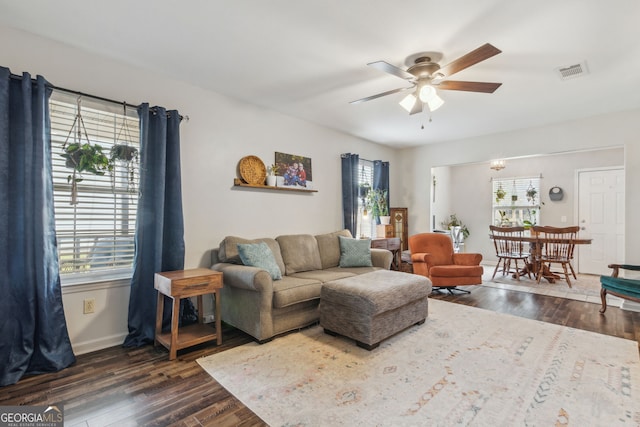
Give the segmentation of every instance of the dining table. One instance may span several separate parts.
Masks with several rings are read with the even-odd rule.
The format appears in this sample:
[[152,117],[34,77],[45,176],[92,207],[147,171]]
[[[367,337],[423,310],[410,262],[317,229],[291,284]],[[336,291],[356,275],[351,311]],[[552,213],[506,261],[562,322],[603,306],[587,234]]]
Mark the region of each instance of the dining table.
[[[520,242],[529,244],[529,249],[530,257],[523,270],[519,272],[520,277],[526,274],[532,273],[537,276],[539,269],[542,268],[542,275],[549,283],[553,283],[562,277],[551,271],[547,265],[540,265],[536,260],[536,255],[540,253],[544,245],[550,243],[559,243],[588,244],[592,244],[592,239],[588,238],[575,238],[571,239],[565,238],[551,238],[539,235],[505,236],[496,236],[489,234],[490,239],[498,238],[504,240]],[[516,277],[515,272],[513,277]]]

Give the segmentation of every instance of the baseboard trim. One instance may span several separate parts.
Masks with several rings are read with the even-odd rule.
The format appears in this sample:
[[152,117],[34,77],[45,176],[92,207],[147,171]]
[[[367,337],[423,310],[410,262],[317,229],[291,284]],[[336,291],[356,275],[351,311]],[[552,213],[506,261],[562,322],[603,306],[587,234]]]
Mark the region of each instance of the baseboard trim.
[[123,333],[101,338],[95,340],[91,340],[78,343],[72,343],[73,351],[75,355],[80,355],[107,348],[122,345],[127,334]]

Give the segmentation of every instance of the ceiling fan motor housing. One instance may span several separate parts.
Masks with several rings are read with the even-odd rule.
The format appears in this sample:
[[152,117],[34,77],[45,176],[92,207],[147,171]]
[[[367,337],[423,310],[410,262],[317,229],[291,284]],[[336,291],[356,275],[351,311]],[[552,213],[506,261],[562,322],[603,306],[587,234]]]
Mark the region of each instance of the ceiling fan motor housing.
[[431,78],[439,69],[440,71],[440,66],[436,63],[432,62],[430,57],[420,57],[415,60],[415,64],[408,68],[407,71],[418,79]]

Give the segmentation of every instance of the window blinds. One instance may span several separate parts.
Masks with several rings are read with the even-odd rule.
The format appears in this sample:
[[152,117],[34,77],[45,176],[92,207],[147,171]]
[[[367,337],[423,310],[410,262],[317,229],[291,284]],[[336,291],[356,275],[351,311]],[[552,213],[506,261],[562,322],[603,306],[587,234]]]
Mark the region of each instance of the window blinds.
[[113,279],[130,276],[134,252],[135,222],[138,198],[139,164],[137,156],[130,161],[113,161],[113,170],[101,176],[83,172],[82,181],[77,183],[78,204],[70,204],[72,185],[68,178],[74,171],[66,165],[66,159],[62,157],[63,145],[75,142],[84,143],[98,144],[109,158],[113,145],[129,147],[137,153],[139,149],[139,123],[136,111],[127,111],[121,106],[88,98],[81,98],[81,114],[84,127],[79,134],[74,123],[77,113],[77,97],[55,90],[50,102],[55,217],[61,277],[76,278],[98,275]]

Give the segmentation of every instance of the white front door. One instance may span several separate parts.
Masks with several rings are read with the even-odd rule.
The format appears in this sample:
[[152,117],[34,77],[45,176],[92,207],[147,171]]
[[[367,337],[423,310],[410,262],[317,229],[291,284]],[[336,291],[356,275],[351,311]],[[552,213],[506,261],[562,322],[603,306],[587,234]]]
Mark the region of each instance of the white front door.
[[625,203],[624,190],[624,168],[578,172],[578,218],[581,229],[579,236],[583,238],[591,238],[593,242],[589,245],[577,245],[577,266],[578,272],[587,274],[608,275],[612,271],[607,267],[608,263],[624,263],[624,207]]

